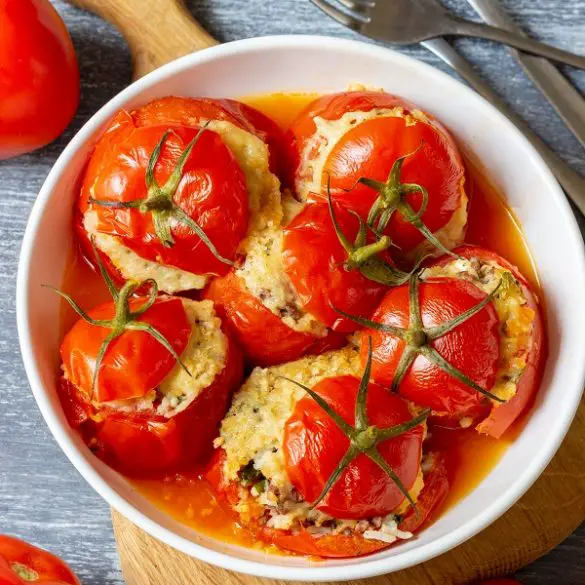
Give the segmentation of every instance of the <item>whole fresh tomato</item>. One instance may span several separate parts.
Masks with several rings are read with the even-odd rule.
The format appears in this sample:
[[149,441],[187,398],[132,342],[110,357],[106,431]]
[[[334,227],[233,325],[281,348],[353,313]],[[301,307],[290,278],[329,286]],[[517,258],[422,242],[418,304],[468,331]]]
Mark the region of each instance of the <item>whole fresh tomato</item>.
[[222,274],[226,272],[248,227],[248,192],[244,175],[231,152],[216,133],[187,126],[140,126],[129,112],[121,111],[112,121],[108,129],[98,142],[87,168],[79,201],[80,232],[87,245],[89,233],[107,234],[116,238],[143,258],[197,274]]
[[[354,331],[358,326],[354,322],[341,316],[338,309],[347,313],[368,318],[377,306],[388,286],[402,284],[409,276],[393,268],[387,249],[391,241],[375,240],[369,232],[367,238],[363,221],[337,203],[326,204],[316,203],[305,207],[284,230],[283,261],[284,269],[294,288],[304,310],[335,331],[346,333]],[[361,230],[364,241],[358,242]]]
[[[334,200],[342,202],[384,231],[404,253],[410,252],[426,238],[439,247],[434,234],[447,227],[452,218],[457,222],[441,239],[449,246],[450,240],[461,241],[464,235],[467,200],[463,187],[465,178],[463,163],[455,142],[442,125],[429,115],[402,98],[376,91],[358,91],[327,95],[317,99],[306,108],[293,123],[288,134],[290,164],[294,171],[293,183],[299,199],[324,198],[328,181]],[[328,127],[340,126],[331,130],[334,140],[328,134]]]
[[0,159],[5,159],[40,148],[57,138],[66,128],[76,112],[79,100],[79,74],[75,52],[69,35],[63,22],[49,0],[0,0],[0,21],[1,25],[0,42]]
[[245,289],[245,286],[237,275],[231,272],[225,276],[214,279],[203,293],[203,298],[213,301],[217,311],[224,321],[228,329],[253,364],[263,366],[267,366],[295,360],[307,354],[316,354],[345,345],[346,341],[342,335],[332,331],[322,338],[306,333],[293,330]]
[[80,582],[71,570],[61,559],[50,553],[11,536],[0,535],[0,585],[24,585],[32,583],[47,585],[81,585]]

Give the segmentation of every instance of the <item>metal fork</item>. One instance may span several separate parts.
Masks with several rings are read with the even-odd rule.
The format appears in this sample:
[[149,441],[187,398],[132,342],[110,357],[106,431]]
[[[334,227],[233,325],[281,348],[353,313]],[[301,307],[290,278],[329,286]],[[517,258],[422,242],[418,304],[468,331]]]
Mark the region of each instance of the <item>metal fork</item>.
[[[532,131],[525,121],[514,114],[503,101],[475,71],[470,63],[454,50],[446,40],[437,38],[420,43],[449,65],[472,87],[482,96],[496,107],[518,127],[539,153],[554,174],[568,196],[585,216],[585,179],[573,170]],[[343,0],[345,5],[349,7],[349,2],[355,10],[359,3],[362,7],[366,3],[370,8],[374,6],[375,0]],[[347,15],[340,19],[335,13],[325,10],[326,13],[345,26],[349,26],[346,21]],[[319,7],[322,0],[310,0]]]
[[[528,76],[553,107],[557,113],[581,144],[585,147],[585,99],[564,75],[550,62],[511,49],[511,54],[520,64]],[[499,0],[466,0],[488,23],[517,32],[522,32],[500,5]]]
[[585,70],[585,57],[577,55],[545,44],[519,34],[482,23],[462,19],[450,13],[435,0],[310,0],[319,8],[342,24],[373,39],[404,45],[411,44],[443,36],[473,36],[507,44],[520,50]]

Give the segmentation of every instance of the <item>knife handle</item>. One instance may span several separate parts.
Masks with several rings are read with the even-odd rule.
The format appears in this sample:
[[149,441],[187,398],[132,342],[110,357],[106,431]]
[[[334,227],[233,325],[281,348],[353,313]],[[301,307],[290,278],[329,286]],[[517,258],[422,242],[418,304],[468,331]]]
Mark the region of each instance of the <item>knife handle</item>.
[[498,109],[520,129],[539,153],[554,174],[566,193],[585,216],[585,179],[574,171],[547,146],[531,129],[526,122],[514,114],[505,103],[475,71],[469,62],[453,49],[449,43],[443,39],[435,39],[421,43],[449,65],[472,87],[483,97]]
[[114,24],[121,32],[129,45],[133,60],[134,80],[164,64],[188,53],[214,45],[218,42],[203,29],[189,13],[182,0],[69,0],[74,4],[95,13]]

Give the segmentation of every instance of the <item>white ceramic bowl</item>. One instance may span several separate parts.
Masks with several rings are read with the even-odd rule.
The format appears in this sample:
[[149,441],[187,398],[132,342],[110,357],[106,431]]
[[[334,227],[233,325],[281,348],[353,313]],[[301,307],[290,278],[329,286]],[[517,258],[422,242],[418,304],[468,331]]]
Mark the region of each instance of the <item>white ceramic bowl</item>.
[[[187,56],[154,72],[127,88],[92,117],[66,148],[49,175],[34,206],[24,238],[18,275],[17,312],[21,348],[28,378],[40,408],[54,436],[76,468],[101,496],[123,515],[155,537],[188,554],[221,567],[265,577],[294,580],[339,581],[382,574],[412,566],[444,552],[471,537],[504,513],[534,482],[558,448],[569,427],[581,397],[585,375],[585,264],[583,244],[575,219],[560,188],[541,158],[513,125],[483,99],[448,75],[398,53],[363,43],[319,37],[286,36],[253,39],[230,43]],[[72,243],[71,216],[77,181],[91,147],[101,130],[118,109],[135,107],[157,97],[170,95],[234,97],[273,91],[338,91],[357,81],[380,87],[406,97],[438,117],[456,136],[463,148],[477,159],[519,217],[539,271],[546,299],[551,355],[537,403],[523,432],[480,486],[416,538],[391,549],[364,558],[313,563],[305,559],[266,555],[208,538],[166,516],[130,487],[126,480],[96,459],[66,422],[57,397],[59,299],[40,285],[44,283],[60,284]]]

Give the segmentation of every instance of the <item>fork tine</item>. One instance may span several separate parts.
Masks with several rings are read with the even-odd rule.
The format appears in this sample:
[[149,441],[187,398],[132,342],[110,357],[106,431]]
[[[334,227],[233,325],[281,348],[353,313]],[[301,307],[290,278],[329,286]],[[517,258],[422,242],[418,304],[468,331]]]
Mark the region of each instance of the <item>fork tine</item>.
[[341,10],[326,0],[309,0],[315,5],[332,18],[343,25],[354,30],[359,31],[362,25],[367,22],[364,18],[354,14],[352,15]]

